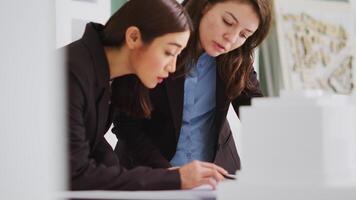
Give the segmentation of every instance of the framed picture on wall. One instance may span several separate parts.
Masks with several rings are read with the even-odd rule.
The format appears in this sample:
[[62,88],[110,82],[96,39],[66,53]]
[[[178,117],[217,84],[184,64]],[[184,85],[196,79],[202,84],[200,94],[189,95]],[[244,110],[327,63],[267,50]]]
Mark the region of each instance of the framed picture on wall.
[[61,47],[70,43],[80,38],[84,32],[85,27],[86,23],[91,21],[100,23],[104,24],[109,18],[111,14],[111,0],[56,0],[56,47]]
[[276,30],[280,63],[280,69],[281,81],[284,89],[289,90],[293,90],[316,89],[339,94],[352,94],[354,91],[356,80],[355,52],[353,48],[354,40],[353,14],[350,4],[345,2],[313,1],[309,0],[274,0],[274,4],[276,25]]

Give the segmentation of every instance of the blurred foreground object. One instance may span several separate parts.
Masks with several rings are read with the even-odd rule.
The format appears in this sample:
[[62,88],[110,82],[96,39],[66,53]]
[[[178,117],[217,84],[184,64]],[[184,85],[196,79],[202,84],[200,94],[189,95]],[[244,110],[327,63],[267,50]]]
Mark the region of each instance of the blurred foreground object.
[[356,101],[352,97],[337,95],[326,95],[321,91],[301,91],[299,92],[281,92],[281,97],[275,98],[259,98],[253,99],[251,107],[242,107],[240,111],[241,115],[242,131],[238,139],[242,163],[242,169],[236,182],[229,182],[221,184],[218,191],[218,199],[309,199],[313,200],[318,199],[356,199],[356,126],[354,122],[356,117]]

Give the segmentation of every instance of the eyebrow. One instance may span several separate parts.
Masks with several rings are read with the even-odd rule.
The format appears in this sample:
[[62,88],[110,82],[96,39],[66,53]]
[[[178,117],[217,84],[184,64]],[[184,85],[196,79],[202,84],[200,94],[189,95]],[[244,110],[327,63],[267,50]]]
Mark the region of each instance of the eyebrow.
[[[239,22],[237,18],[230,12],[226,11],[226,13],[230,15],[237,23]],[[252,33],[254,32],[248,29],[244,29],[248,32]]]
[[174,42],[171,42],[167,44],[172,45],[179,47],[180,48],[182,48],[182,45],[179,44]]

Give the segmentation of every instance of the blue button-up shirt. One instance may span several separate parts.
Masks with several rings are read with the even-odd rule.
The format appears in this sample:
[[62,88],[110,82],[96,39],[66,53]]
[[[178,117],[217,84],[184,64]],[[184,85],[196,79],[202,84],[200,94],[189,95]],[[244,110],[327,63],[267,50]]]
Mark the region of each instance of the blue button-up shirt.
[[182,125],[175,155],[171,161],[172,166],[180,166],[193,160],[207,161],[211,162],[213,159],[215,149],[216,137],[216,133],[214,123],[216,100],[216,59],[205,53],[198,58],[197,66],[192,69],[191,73],[186,76],[184,88],[184,103]]

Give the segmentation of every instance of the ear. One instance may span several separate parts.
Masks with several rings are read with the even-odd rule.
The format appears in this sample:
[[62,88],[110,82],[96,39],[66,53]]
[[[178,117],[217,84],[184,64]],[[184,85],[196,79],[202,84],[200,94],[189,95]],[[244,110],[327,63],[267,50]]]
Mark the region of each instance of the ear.
[[202,11],[202,15],[205,15],[213,6],[209,1],[202,10],[201,13]]
[[140,31],[137,27],[133,26],[129,26],[131,27],[127,28],[125,35],[125,40],[126,44],[130,50],[138,48],[142,46],[142,40]]

